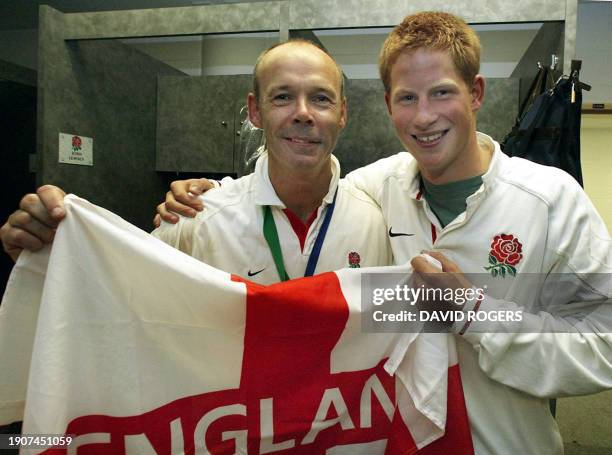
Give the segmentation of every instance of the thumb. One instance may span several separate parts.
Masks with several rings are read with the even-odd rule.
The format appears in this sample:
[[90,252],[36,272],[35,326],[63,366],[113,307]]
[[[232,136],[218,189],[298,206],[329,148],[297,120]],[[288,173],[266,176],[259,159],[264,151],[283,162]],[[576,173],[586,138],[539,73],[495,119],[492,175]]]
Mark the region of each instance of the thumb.
[[214,188],[214,184],[206,178],[202,178],[200,179],[196,179],[190,184],[189,188],[189,192],[196,195],[200,195],[209,190],[210,189]]
[[437,260],[442,264],[442,269],[444,272],[457,273],[461,273],[461,271],[457,265],[446,256],[440,252],[432,251],[425,251],[425,253],[431,256]]
[[419,273],[428,274],[432,274],[440,272],[440,269],[435,266],[428,261],[423,255],[419,255],[412,258],[410,262],[413,268],[414,272]]
[[61,188],[51,185],[44,185],[37,189],[37,195],[39,196],[40,200],[47,210],[49,214],[55,221],[59,222],[65,217],[66,213],[63,198],[64,200],[65,193]]

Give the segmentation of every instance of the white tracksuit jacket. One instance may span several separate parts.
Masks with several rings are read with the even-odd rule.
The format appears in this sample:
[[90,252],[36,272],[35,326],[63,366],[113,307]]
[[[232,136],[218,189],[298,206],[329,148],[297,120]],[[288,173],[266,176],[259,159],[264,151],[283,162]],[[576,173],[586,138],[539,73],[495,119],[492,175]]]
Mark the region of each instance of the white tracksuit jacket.
[[[611,301],[612,243],[603,221],[580,186],[565,172],[517,158],[508,158],[490,137],[479,133],[478,141],[492,152],[492,160],[479,190],[468,198],[466,211],[442,229],[436,217],[420,194],[420,180],[416,161],[406,151],[350,173],[346,178],[372,196],[382,207],[396,263],[405,263],[425,249],[440,251],[457,263],[463,272],[485,274],[494,285],[481,302],[480,309],[526,309],[536,314],[525,314],[515,333],[500,333],[495,326],[472,323],[462,336],[463,323],[455,327],[459,361],[476,454],[562,454],[563,447],[557,426],[549,411],[548,398],[593,393],[612,387],[612,305]],[[527,283],[526,274],[536,274],[545,281],[539,288]],[[563,286],[550,278],[557,272],[564,278]],[[465,306],[464,311],[472,310],[473,303]],[[574,333],[567,333],[573,325]]]

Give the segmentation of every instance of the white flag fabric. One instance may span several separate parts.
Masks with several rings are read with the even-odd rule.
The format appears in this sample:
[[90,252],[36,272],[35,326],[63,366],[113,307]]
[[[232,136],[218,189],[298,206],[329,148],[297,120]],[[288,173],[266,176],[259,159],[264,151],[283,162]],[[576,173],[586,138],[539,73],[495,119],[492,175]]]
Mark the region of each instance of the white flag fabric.
[[[107,211],[72,195],[65,198],[68,215],[59,226],[52,249],[36,254],[23,253],[13,271],[0,309],[0,425],[24,419],[23,434],[70,434],[75,438],[68,448],[48,448],[44,453],[141,454],[275,453],[300,454],[377,454],[444,453],[473,453],[453,338],[444,334],[396,334],[361,332],[361,275],[369,269],[348,269],[270,286],[255,285],[215,269],[177,251]],[[388,272],[408,272],[408,268],[389,267]]]

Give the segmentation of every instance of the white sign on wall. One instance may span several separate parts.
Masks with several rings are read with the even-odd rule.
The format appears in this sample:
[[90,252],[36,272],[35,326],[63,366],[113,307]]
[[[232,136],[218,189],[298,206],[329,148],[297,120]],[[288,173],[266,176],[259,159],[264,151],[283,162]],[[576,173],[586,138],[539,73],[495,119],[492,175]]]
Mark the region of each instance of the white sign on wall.
[[62,163],[72,164],[93,166],[93,140],[92,138],[71,134],[59,133],[59,162]]

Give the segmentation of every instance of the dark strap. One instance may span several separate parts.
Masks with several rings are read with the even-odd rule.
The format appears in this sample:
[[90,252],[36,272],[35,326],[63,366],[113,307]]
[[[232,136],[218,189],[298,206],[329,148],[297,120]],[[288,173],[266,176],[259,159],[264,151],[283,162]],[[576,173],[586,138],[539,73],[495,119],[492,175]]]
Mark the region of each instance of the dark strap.
[[267,205],[263,207],[264,213],[264,218],[263,233],[271,252],[281,281],[286,281],[290,279],[286,272],[282,255],[278,234],[271,210],[270,206]]
[[532,82],[524,99],[520,106],[517,118],[520,120],[523,116],[528,107],[534,102],[537,97],[546,91],[546,86],[547,76],[549,71],[547,67],[540,67],[540,68],[536,76]]
[[318,234],[314,244],[313,249],[309,258],[304,276],[313,276],[316,266],[324,240],[335,206],[338,189],[337,187],[332,201],[332,202],[328,207],[321,227]]
[[[270,206],[264,206],[264,220],[263,233],[272,255],[281,281],[286,281],[290,279],[285,269],[282,252],[276,227]],[[336,188],[332,203],[328,205],[327,210],[307,264],[304,276],[313,276],[322,247],[331,219],[335,206],[338,188]]]

